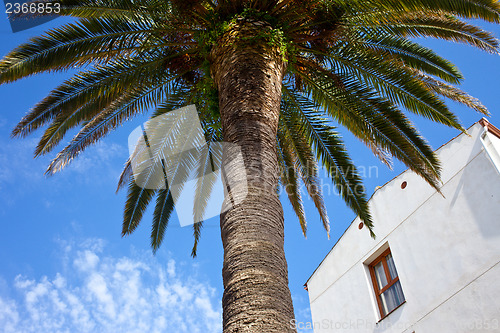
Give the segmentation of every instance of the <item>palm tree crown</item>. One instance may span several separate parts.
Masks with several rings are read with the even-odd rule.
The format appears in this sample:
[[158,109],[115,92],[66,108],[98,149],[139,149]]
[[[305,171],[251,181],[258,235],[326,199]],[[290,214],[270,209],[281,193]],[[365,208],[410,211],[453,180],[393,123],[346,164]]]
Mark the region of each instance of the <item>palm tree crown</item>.
[[[328,231],[329,223],[319,183],[318,169],[324,168],[344,200],[372,232],[372,223],[361,179],[347,152],[336,125],[343,126],[363,142],[386,164],[391,165],[390,156],[396,157],[438,190],[439,186],[439,163],[431,148],[402,110],[422,116],[445,125],[464,130],[455,116],[446,106],[443,97],[461,103],[487,115],[487,110],[481,103],[455,87],[463,78],[456,66],[412,40],[416,37],[431,37],[466,43],[492,53],[498,53],[498,42],[491,34],[463,20],[477,18],[492,22],[500,22],[500,4],[493,0],[448,1],[426,0],[184,0],[101,0],[63,0],[60,15],[77,17],[77,21],[49,31],[17,47],[0,61],[0,83],[7,83],[41,72],[62,71],[78,67],[83,70],[60,85],[29,111],[14,129],[13,136],[23,137],[48,124],[35,152],[35,157],[51,152],[72,128],[79,127],[79,132],[54,158],[47,171],[50,175],[60,170],[86,148],[135,115],[152,110],[151,118],[188,104],[195,104],[208,142],[223,141],[216,76],[217,56],[237,38],[239,47],[258,45],[276,48],[287,67],[282,84],[281,111],[276,139],[281,184],[286,187],[288,196],[305,235],[306,223],[300,189],[301,181],[313,200],[323,224]],[[154,251],[160,246],[174,204],[169,189],[153,190],[142,188],[133,183],[131,165],[128,160],[117,187],[129,184],[122,234],[129,234],[137,227],[148,204],[156,197],[151,238]],[[194,256],[201,226],[194,224],[195,244],[193,250]],[[254,27],[250,35],[243,30],[248,26]]]

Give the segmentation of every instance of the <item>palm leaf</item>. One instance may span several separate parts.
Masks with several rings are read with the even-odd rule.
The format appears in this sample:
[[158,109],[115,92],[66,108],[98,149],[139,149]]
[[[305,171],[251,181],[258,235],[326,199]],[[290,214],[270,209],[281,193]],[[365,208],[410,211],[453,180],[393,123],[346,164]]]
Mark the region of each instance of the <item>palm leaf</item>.
[[193,230],[194,242],[191,254],[191,255],[194,259],[197,255],[198,245],[201,234],[201,232],[203,225],[203,221],[199,221],[201,222],[195,223],[193,225]]
[[[0,83],[12,82],[31,75],[47,71],[51,72],[65,70],[78,66],[83,66],[93,62],[104,63],[113,58],[120,57],[130,58],[144,50],[163,46],[161,41],[152,34],[151,27],[146,25],[142,22],[125,21],[120,19],[83,19],[76,23],[71,23],[59,28],[48,31],[45,35],[33,38],[28,42],[19,46],[4,57],[0,63]],[[154,43],[160,43],[157,47]]]
[[[343,8],[346,8],[352,16],[362,13],[368,13],[378,10],[382,12],[390,11],[393,15],[425,11],[437,13],[443,12],[469,19],[480,19],[491,22],[500,23],[500,4],[494,0],[464,0],[444,1],[422,0],[358,0],[354,1],[346,0],[336,0],[335,3]],[[383,19],[385,17],[381,14],[379,18]]]
[[298,218],[304,237],[306,237],[307,231],[307,225],[305,213],[300,190],[300,184],[296,169],[295,155],[291,148],[283,137],[285,129],[282,128],[283,124],[279,127],[277,138],[278,150],[278,157],[281,168],[280,180],[282,185],[285,189],[288,198],[296,215]]
[[410,37],[432,37],[455,42],[465,43],[476,47],[482,50],[492,53],[498,53],[498,48],[499,44],[497,39],[490,33],[476,26],[446,15],[427,15],[425,13],[414,13],[407,15],[399,20],[394,20],[397,22],[389,22],[378,29],[383,29],[389,32]]
[[158,192],[155,209],[153,215],[152,227],[151,234],[151,246],[154,254],[158,250],[164,238],[164,234],[169,222],[171,214],[174,208],[174,203],[172,195],[168,188],[157,191]]
[[292,92],[285,85],[284,90],[285,94],[283,99],[288,108],[283,108],[284,113],[290,121],[290,127],[302,137],[309,137],[316,153],[316,158],[321,161],[322,165],[335,185],[338,191],[344,200],[363,221],[372,233],[373,222],[370,215],[364,186],[355,166],[348,155],[343,142],[339,135],[335,130],[321,114],[316,111],[312,103],[305,98],[297,94]]
[[155,190],[143,188],[137,185],[133,179],[129,183],[128,193],[125,205],[123,222],[122,229],[122,236],[129,235],[136,229],[139,224],[146,209],[148,204],[155,194]]
[[452,83],[459,83],[464,78],[458,68],[448,61],[439,56],[431,50],[407,39],[370,31],[361,31],[362,37],[356,40],[350,39],[349,43],[358,45],[363,48],[368,48],[394,61],[401,61],[406,67],[414,68],[435,76]]
[[[289,121],[293,120],[288,116],[284,116],[283,119],[284,126],[281,127],[283,132],[280,137],[282,144],[285,148],[293,151],[293,153],[296,157],[296,168],[298,176],[300,177],[305,186],[307,192],[309,196],[313,201],[318,212],[323,225],[329,236],[330,224],[324,201],[319,179],[318,178],[318,167],[312,151],[312,147],[307,140],[297,128]],[[282,103],[282,111],[284,114],[287,110],[288,105],[286,103]]]
[[[335,74],[340,74],[345,77],[356,76],[357,81],[373,89],[386,98],[397,103],[401,103],[407,110],[432,120],[463,131],[464,130],[458,121],[457,117],[447,108],[446,104],[435,95],[424,87],[418,79],[411,75],[410,71],[401,66],[397,66],[389,60],[383,58],[368,49],[362,50],[356,49],[347,44],[343,44],[342,50],[337,54],[329,55],[327,59],[330,62]],[[317,77],[321,75],[328,78],[328,74],[315,71],[311,68],[308,70]]]
[[[84,115],[89,111],[93,113],[93,109],[84,108],[85,112],[78,110],[85,106],[90,106],[100,109],[109,106],[110,102],[115,100],[132,87],[136,88],[137,83],[143,83],[151,82],[151,78],[157,78],[161,74],[163,59],[130,59],[126,61],[117,61],[105,66],[99,66],[95,69],[79,73],[55,89],[32,109],[18,124],[12,132],[12,136],[25,136],[56,117],[60,117],[58,122],[62,122],[76,114],[80,114],[79,118],[83,120],[91,120]],[[78,121],[71,121],[69,127]]]
[[488,110],[478,99],[471,96],[462,90],[454,86],[438,80],[430,76],[418,71],[414,71],[415,75],[419,76],[427,87],[431,90],[437,94],[441,95],[454,101],[460,103],[485,115],[489,116],[490,114]]
[[[435,154],[429,146],[401,113],[391,103],[377,96],[369,89],[363,88],[354,82],[344,79],[344,89],[340,90],[334,82],[329,82],[323,78],[317,77],[310,79],[304,76],[304,80],[311,88],[313,99],[327,111],[330,116],[344,126],[373,150],[378,148],[385,149],[422,177],[432,186],[438,190],[439,163]],[[386,121],[388,115],[400,119],[390,123]]]
[[95,117],[89,123],[85,125],[66,147],[52,160],[46,172],[49,175],[61,170],[72,160],[82,152],[85,148],[94,143],[126,120],[138,113],[143,111],[147,111],[150,107],[153,107],[162,100],[170,88],[169,81],[173,80],[171,77],[170,80],[162,80],[155,84],[140,86],[128,93],[124,95]]

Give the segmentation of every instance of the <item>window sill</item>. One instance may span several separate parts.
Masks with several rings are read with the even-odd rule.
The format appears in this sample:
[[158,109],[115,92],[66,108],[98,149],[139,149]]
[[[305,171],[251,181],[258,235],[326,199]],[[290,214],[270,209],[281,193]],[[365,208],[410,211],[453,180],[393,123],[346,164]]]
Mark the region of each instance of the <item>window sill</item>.
[[402,303],[392,310],[387,314],[384,316],[378,321],[377,320],[377,324],[379,323],[390,315],[406,303],[406,300],[402,302]]

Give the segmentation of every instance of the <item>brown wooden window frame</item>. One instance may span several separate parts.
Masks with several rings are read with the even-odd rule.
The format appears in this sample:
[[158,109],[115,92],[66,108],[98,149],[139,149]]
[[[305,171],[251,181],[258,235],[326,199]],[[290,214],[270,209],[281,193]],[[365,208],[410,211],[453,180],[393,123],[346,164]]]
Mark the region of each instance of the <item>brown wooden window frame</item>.
[[[374,260],[368,265],[372,282],[376,297],[380,315],[382,320],[406,302],[406,300],[404,300],[398,305],[393,309],[386,314],[384,314],[384,311],[381,296],[384,292],[394,285],[395,283],[399,281],[399,275],[392,280],[387,262],[386,256],[390,254],[392,255],[390,248],[387,248]],[[375,272],[375,266],[382,261],[382,263],[388,284],[381,289],[378,287],[378,283]]]

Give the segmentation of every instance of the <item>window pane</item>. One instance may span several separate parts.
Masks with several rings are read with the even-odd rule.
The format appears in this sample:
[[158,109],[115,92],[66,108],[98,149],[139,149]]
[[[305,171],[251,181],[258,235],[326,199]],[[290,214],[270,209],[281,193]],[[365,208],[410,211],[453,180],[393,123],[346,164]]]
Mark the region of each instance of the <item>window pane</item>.
[[382,302],[384,315],[389,313],[402,303],[405,301],[401,286],[399,281],[398,281],[388,289],[383,293],[382,293],[380,297]]
[[382,262],[379,262],[378,264],[374,266],[374,269],[377,282],[380,291],[383,287],[387,285],[387,280],[386,276]]
[[395,279],[398,276],[394,262],[391,254],[388,254],[386,257],[387,262],[389,271],[390,272],[391,280]]

